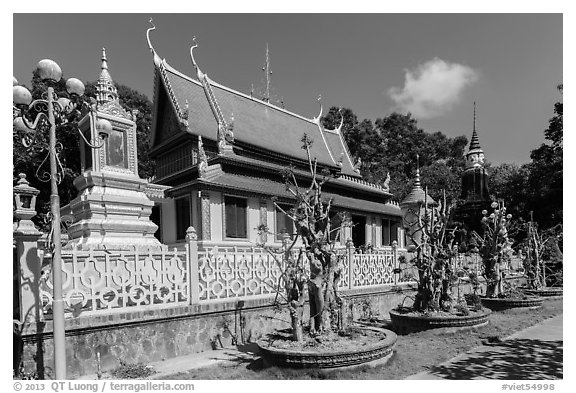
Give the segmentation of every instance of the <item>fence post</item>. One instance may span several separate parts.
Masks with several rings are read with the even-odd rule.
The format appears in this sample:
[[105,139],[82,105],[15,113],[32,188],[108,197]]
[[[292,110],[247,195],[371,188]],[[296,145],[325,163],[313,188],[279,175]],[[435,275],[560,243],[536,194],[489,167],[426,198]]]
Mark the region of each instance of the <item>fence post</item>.
[[398,243],[395,239],[392,243],[392,251],[393,261],[394,281],[394,285],[397,285],[398,281],[398,273],[396,273],[396,269],[400,268],[399,267],[397,251],[398,245]]
[[13,239],[15,244],[13,251],[13,259],[14,275],[13,280],[15,301],[19,302],[15,306],[14,314],[18,311],[18,315],[13,315],[23,322],[38,322],[42,320],[42,309],[40,295],[41,262],[38,252],[38,241],[42,234],[37,229],[31,220],[36,214],[35,208],[36,200],[39,190],[29,185],[25,174],[20,174],[17,184],[13,189],[14,202],[15,208],[13,213],[14,217]]
[[354,245],[352,239],[349,238],[346,242],[346,253],[348,260],[348,269],[349,285],[349,289],[352,289],[354,285],[354,275],[353,277],[354,271]]
[[198,248],[197,233],[193,226],[187,228],[185,240],[186,240],[187,264],[188,264],[189,284],[190,304],[199,304],[199,267]]

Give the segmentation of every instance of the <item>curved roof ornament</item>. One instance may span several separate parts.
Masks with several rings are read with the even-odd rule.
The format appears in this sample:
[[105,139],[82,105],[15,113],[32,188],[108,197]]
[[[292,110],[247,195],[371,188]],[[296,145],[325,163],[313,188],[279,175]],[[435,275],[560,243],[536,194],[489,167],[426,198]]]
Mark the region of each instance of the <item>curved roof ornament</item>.
[[151,42],[150,37],[150,32],[156,29],[156,26],[154,25],[152,17],[150,17],[149,22],[151,26],[151,27],[147,29],[146,34],[149,50],[153,53],[155,53],[155,51]]
[[339,126],[334,130],[338,133],[340,133],[344,122],[344,116],[342,112],[342,108],[339,108],[338,113],[340,114],[341,118],[341,120]]
[[200,69],[196,61],[195,60],[193,50],[199,46],[196,41],[196,36],[193,36],[193,44],[190,49],[190,54],[191,60],[195,69],[196,69],[197,73],[199,79],[203,78],[204,74]]
[[319,113],[317,117],[314,117],[314,122],[318,123],[320,120],[323,112],[323,108],[321,100],[322,98],[321,94],[319,94],[317,100],[318,101],[320,105],[320,109]]
[[151,27],[147,29],[146,34],[148,46],[151,53],[153,54],[154,62],[156,66],[160,66],[162,62],[162,60],[158,55],[155,50],[151,42],[150,36],[150,32],[156,29],[156,26],[154,25],[152,17],[150,17],[149,22],[151,26]]

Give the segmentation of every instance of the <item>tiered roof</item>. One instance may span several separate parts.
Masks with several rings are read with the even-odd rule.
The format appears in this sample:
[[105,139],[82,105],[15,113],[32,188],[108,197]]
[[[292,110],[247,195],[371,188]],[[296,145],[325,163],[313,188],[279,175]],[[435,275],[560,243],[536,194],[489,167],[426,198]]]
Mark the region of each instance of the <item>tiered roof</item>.
[[[160,94],[166,94],[181,126],[181,132],[200,136],[206,141],[222,142],[220,134],[223,128],[230,131],[233,145],[243,150],[266,156],[298,162],[307,163],[306,151],[301,148],[303,135],[307,134],[314,142],[311,147],[311,156],[317,159],[319,164],[345,176],[345,179],[335,179],[342,185],[375,193],[387,198],[392,196],[388,190],[376,185],[361,181],[361,177],[355,169],[341,131],[341,126],[333,130],[326,130],[321,123],[322,108],[318,117],[310,119],[219,84],[210,79],[198,66],[194,58],[193,50],[197,45],[191,47],[191,59],[198,73],[195,78],[179,72],[158,56],[149,40],[149,34],[153,27],[148,30],[148,44],[153,55],[156,69],[155,78],[155,101],[156,105]],[[153,149],[161,143],[157,137],[157,125],[154,123],[152,130]],[[232,153],[233,157],[240,160],[240,156]]]

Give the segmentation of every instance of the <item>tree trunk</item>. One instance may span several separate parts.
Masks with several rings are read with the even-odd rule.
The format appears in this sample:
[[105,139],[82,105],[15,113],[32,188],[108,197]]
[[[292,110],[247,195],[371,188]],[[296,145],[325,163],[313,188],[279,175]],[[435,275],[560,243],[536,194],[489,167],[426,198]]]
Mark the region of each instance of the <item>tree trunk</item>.
[[502,293],[502,279],[500,271],[500,264],[492,258],[484,261],[485,265],[485,273],[487,281],[486,296],[489,297],[495,297]]
[[303,305],[292,302],[289,307],[291,322],[292,332],[293,336],[293,340],[299,342],[303,341],[302,315],[303,313]]
[[323,283],[320,277],[318,277],[309,280],[308,287],[310,311],[310,327],[311,333],[318,332],[322,331],[323,327],[323,318],[324,300],[322,287]]

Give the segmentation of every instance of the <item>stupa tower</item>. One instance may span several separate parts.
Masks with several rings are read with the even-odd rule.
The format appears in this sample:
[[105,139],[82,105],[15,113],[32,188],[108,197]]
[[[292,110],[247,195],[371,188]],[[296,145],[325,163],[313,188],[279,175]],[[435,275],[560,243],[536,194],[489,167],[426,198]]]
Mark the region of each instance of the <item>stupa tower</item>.
[[462,175],[461,184],[461,203],[455,212],[455,220],[461,222],[466,226],[468,230],[474,230],[478,231],[480,227],[481,211],[488,208],[491,202],[488,184],[488,174],[484,165],[484,152],[479,142],[479,138],[476,128],[476,103],[474,103],[474,115],[472,136],[466,157],[466,168]]
[[96,104],[79,123],[79,127],[86,140],[92,143],[94,147],[89,147],[82,143],[80,147],[82,173],[73,181],[80,194],[63,209],[64,214],[73,215],[73,222],[68,229],[70,240],[69,247],[74,244],[83,249],[93,248],[114,250],[129,249],[148,249],[162,246],[153,234],[158,228],[149,218],[153,204],[146,194],[148,182],[138,176],[138,170],[135,115],[126,111],[120,104],[116,87],[109,73],[105,49],[102,50],[101,70],[96,89]]

